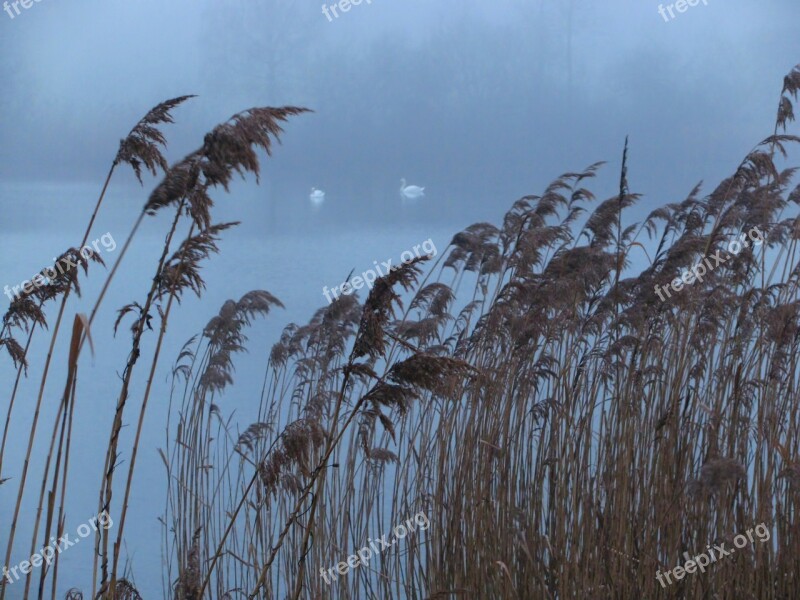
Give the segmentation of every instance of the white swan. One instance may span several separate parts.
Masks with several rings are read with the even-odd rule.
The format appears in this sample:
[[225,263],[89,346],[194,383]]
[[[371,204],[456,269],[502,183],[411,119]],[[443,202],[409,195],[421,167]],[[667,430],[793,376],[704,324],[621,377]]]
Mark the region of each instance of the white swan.
[[403,198],[412,200],[424,197],[425,193],[424,192],[425,188],[414,185],[406,185],[406,179],[402,177],[401,182],[400,194]]
[[325,193],[321,190],[316,189],[318,188],[312,187],[311,192],[309,198],[313,205],[320,206],[324,202],[325,198]]

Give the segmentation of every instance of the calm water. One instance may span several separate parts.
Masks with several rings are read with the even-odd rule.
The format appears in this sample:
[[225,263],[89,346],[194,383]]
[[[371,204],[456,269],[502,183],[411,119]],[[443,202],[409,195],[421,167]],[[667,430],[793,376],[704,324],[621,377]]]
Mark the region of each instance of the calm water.
[[[243,227],[225,233],[220,254],[212,258],[202,273],[208,287],[202,299],[188,297],[170,319],[169,331],[147,416],[126,530],[129,565],[146,600],[161,598],[161,528],[157,519],[164,511],[165,470],[156,450],[164,446],[169,372],[182,343],[201,330],[226,299],[237,299],[252,289],[267,289],[286,305],[249,330],[249,353],[236,358],[235,385],[217,402],[226,415],[236,412],[235,420],[244,429],[255,417],[268,352],[288,322],[306,323],[316,309],[327,304],[322,289],[339,285],[353,269],[356,276],[390,257],[395,264],[403,252],[430,239],[441,253],[457,230],[469,223],[432,226],[426,219],[426,205],[402,206],[394,197],[375,206],[375,212],[387,215],[382,220],[366,214],[364,222],[343,223],[337,219],[337,206],[330,201],[318,211],[310,208],[305,192],[295,200],[248,199],[238,204],[227,199],[217,208],[222,220],[242,220]],[[124,322],[115,338],[111,329],[117,308],[145,297],[168,223],[166,215],[148,220],[133,245],[105,301],[92,333],[96,350],[94,357],[84,350],[79,377],[65,529],[73,534],[94,515],[109,427],[129,346],[129,321]],[[18,284],[52,262],[55,256],[80,240],[97,191],[97,186],[0,185],[2,267],[0,286]],[[48,380],[12,566],[27,558],[44,457],[64,381],[68,336],[74,313],[90,311],[105,272],[98,265],[82,283],[82,297],[70,301]],[[49,336],[39,334],[32,347],[30,376],[21,384],[2,476],[13,478],[0,488],[0,549],[4,552],[23,458]],[[112,189],[108,207],[103,209],[89,241],[108,233],[119,246],[114,250],[103,249],[102,257],[110,264],[115,258],[142,203],[142,192]],[[60,596],[72,586],[91,591],[91,535],[60,555]],[[0,382],[10,391],[15,374],[6,355],[0,356]],[[141,398],[147,361],[140,361],[130,397]],[[6,598],[22,599],[22,584],[11,585]],[[155,336],[150,334],[144,342],[143,356],[150,357]],[[124,469],[131,445],[128,437],[120,446]],[[5,421],[8,391],[0,402],[0,418]],[[128,410],[126,424],[131,425],[134,410]],[[131,436],[130,425],[123,434]]]

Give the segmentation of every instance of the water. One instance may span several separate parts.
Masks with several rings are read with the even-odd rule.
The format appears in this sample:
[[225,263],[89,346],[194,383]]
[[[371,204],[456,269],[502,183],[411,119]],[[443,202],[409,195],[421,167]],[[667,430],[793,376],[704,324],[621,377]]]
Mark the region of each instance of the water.
[[[220,200],[217,210],[221,220],[242,220],[242,227],[224,233],[220,254],[211,258],[202,272],[207,288],[201,300],[189,295],[173,310],[145,422],[125,534],[127,564],[146,600],[162,597],[162,528],[157,518],[164,513],[166,472],[156,449],[164,446],[170,370],[183,342],[203,328],[227,298],[237,299],[252,289],[265,289],[280,299],[286,307],[257,322],[249,332],[248,353],[236,357],[235,385],[216,401],[226,416],[234,413],[242,431],[255,417],[269,351],[288,322],[305,323],[318,308],[327,304],[322,288],[338,286],[352,270],[356,276],[389,259],[396,264],[404,253],[428,240],[442,253],[455,232],[468,223],[450,227],[426,219],[426,206],[383,206],[385,218],[342,221],[339,207],[329,202],[317,211],[308,205],[307,193],[292,200],[291,210],[277,209],[266,202]],[[130,318],[124,319],[115,338],[112,331],[117,309],[131,301],[144,301],[169,221],[167,214],[146,220],[110,290],[93,328],[94,356],[85,347],[80,366],[67,499],[65,531],[80,541],[60,554],[59,598],[72,586],[91,592],[92,535],[80,539],[76,531],[96,514],[104,455],[120,383],[119,377],[130,347]],[[7,185],[0,186],[2,212],[0,253],[4,258],[0,286],[18,284],[53,262],[53,258],[80,240],[98,190],[97,185]],[[48,378],[11,567],[27,559],[44,461],[65,379],[69,337],[75,313],[90,311],[105,274],[102,266],[92,265],[88,279],[81,277],[82,296],[69,301]],[[13,478],[0,488],[0,551],[4,554],[44,360],[51,334],[38,332],[30,352],[31,371],[19,388],[2,476]],[[109,232],[118,246],[101,254],[108,265],[115,261],[145,196],[136,189],[112,188],[108,207],[102,210],[89,241]],[[132,386],[123,433],[117,483],[125,479],[135,421],[156,336],[147,334]],[[15,373],[8,356],[0,355],[0,380],[4,388],[0,408],[3,424]],[[10,586],[5,596],[12,600],[22,599],[22,582]],[[52,326],[57,312],[51,306],[47,318]],[[123,492],[121,484],[114,499],[117,509]],[[43,546],[41,532],[35,548]]]

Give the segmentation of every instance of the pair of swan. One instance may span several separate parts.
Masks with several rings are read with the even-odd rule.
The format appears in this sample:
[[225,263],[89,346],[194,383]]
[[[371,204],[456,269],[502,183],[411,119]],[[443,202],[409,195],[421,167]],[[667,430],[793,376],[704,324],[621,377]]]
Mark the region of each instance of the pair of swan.
[[[402,177],[401,181],[400,194],[404,199],[411,200],[415,200],[425,196],[424,192],[425,188],[414,185],[407,185],[406,179]],[[314,206],[319,206],[323,204],[325,200],[325,192],[314,187],[312,187],[309,199]]]

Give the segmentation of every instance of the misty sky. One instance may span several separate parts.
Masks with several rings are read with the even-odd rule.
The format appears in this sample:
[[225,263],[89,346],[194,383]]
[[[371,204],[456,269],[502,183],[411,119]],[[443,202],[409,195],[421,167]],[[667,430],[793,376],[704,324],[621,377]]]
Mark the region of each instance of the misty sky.
[[[340,199],[341,215],[365,219],[376,203],[394,197],[401,176],[428,188],[431,216],[450,223],[454,214],[493,220],[519,196],[540,191],[556,174],[607,159],[609,184],[615,180],[624,135],[631,135],[631,186],[653,204],[680,199],[702,178],[711,184],[732,171],[753,145],[771,132],[782,76],[800,60],[800,40],[792,29],[800,14],[797,1],[709,0],[665,23],[654,0],[595,2],[585,1],[503,0],[483,3],[448,0],[372,0],[329,22],[317,2],[298,1],[112,0],[43,0],[14,19],[0,13],[1,82],[0,182],[95,181],[103,176],[120,139],[151,105],[171,96],[195,92],[200,97],[177,112],[177,125],[170,130],[172,160],[199,146],[203,133],[238,110],[256,105],[302,104],[317,111],[292,123],[268,172],[266,188],[269,200],[285,207],[304,199],[313,185]],[[602,196],[613,194],[613,185],[600,188]],[[25,209],[13,201],[12,214]]]

